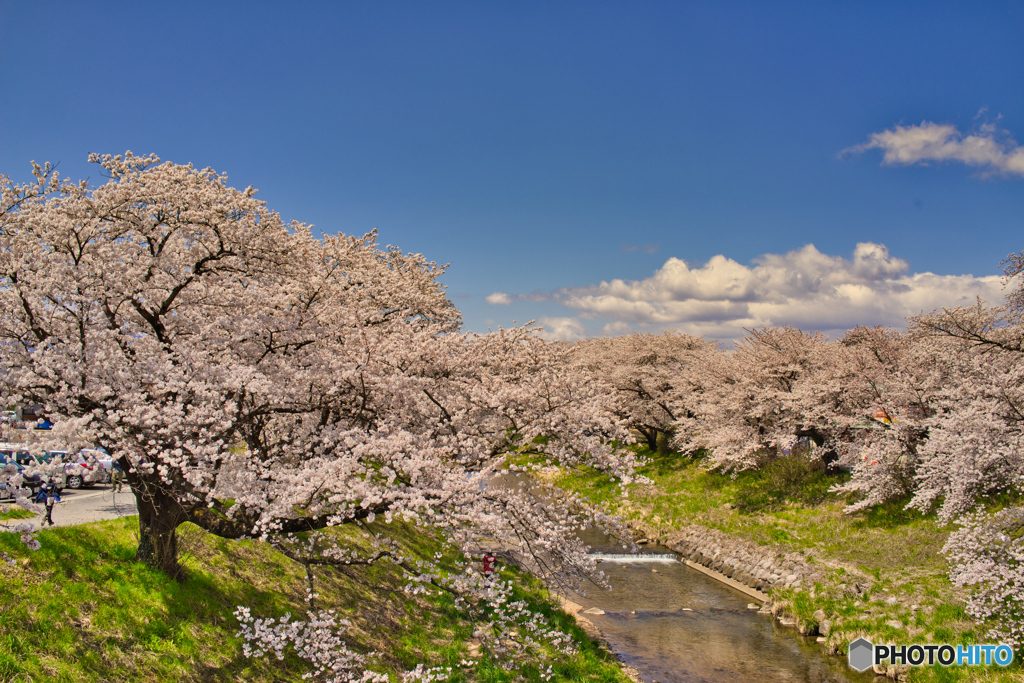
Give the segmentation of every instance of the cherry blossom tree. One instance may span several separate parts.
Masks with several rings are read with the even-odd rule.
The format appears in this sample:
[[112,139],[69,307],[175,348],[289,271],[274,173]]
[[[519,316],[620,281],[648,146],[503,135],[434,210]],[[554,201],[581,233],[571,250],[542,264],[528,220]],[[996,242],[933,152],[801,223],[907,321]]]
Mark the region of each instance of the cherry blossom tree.
[[1007,305],[1010,310],[1020,311],[1024,310],[1024,275],[1024,251],[1009,254],[1002,264],[1005,278],[1004,286],[1011,288],[1007,298]]
[[988,636],[997,642],[1009,643],[1018,648],[1024,645],[1024,508],[1015,505],[990,514],[982,511],[969,514],[959,520],[961,528],[950,535],[944,548],[950,562],[950,577],[955,584],[972,588],[967,600],[967,610],[974,617],[991,625]]
[[418,255],[376,246],[375,235],[314,237],[306,224],[286,224],[248,189],[232,189],[223,174],[130,154],[90,158],[110,180],[97,187],[61,182],[47,168],[37,168],[37,183],[29,188],[3,180],[4,211],[0,228],[0,389],[6,402],[29,401],[43,403],[54,426],[51,439],[65,446],[100,445],[116,456],[138,501],[141,538],[138,557],[177,574],[176,528],[186,520],[222,537],[239,538],[312,530],[382,516],[411,518],[464,540],[472,527],[556,568],[588,569],[582,547],[568,531],[595,518],[579,500],[544,511],[523,505],[515,493],[485,486],[506,451],[528,446],[549,463],[571,466],[585,461],[626,482],[634,475],[632,455],[613,450],[608,441],[629,436],[602,400],[606,388],[583,382],[571,372],[564,350],[540,340],[530,329],[503,330],[487,336],[458,334],[460,317],[438,280],[444,269]]
[[616,337],[594,338],[577,342],[580,362],[585,371],[610,384],[615,390],[614,408],[617,414],[642,435],[650,451],[657,451],[659,437],[666,441],[672,437],[677,423],[693,416],[689,406],[697,399],[690,395],[700,387],[694,383],[696,373],[694,367],[717,348],[715,343],[681,333],[666,331],[661,334],[635,333]]
[[1021,457],[1021,412],[1023,408],[1021,354],[1015,350],[1020,344],[1020,326],[1008,318],[1010,311],[979,305],[972,307],[951,309],[911,318],[909,332],[882,335],[877,331],[859,330],[849,333],[844,341],[859,353],[858,374],[866,380],[876,419],[857,436],[854,477],[839,490],[859,492],[863,496],[851,511],[911,493],[909,506],[926,512],[937,508],[940,519],[948,522],[968,512],[994,494],[1018,489],[1024,473],[1024,462]]
[[860,499],[848,507],[848,512],[854,512],[888,500],[906,495],[914,489],[921,457],[920,450],[928,435],[928,416],[934,413],[936,394],[948,374],[931,347],[920,338],[905,332],[882,328],[859,327],[849,331],[839,342],[844,357],[836,377],[843,389],[843,400],[836,403],[836,422],[843,425],[836,447],[841,464],[852,468],[853,477],[836,491],[857,493]]
[[693,382],[703,387],[693,408],[695,419],[679,426],[679,446],[690,449],[704,448],[710,451],[712,464],[726,471],[757,468],[790,451],[799,437],[807,436],[820,446],[832,443],[840,426],[846,423],[842,396],[842,350],[819,333],[804,333],[796,328],[783,327],[752,330],[738,342],[734,351],[708,355],[696,368],[701,377]]
[[[454,572],[424,558],[401,557],[385,538],[373,538],[371,552],[339,546],[327,527],[403,518],[435,530],[441,538],[469,552],[482,537],[501,546],[512,560],[553,580],[578,581],[596,571],[575,531],[594,524],[615,530],[615,523],[578,497],[562,495],[542,485],[495,485],[509,452],[530,452],[534,466],[593,466],[626,484],[634,478],[635,456],[611,444],[631,440],[625,425],[610,409],[611,387],[576,373],[571,348],[543,341],[529,326],[483,335],[459,334],[460,317],[438,280],[444,269],[416,254],[376,246],[375,235],[315,237],[307,225],[284,222],[248,189],[232,189],[223,174],[130,154],[90,157],[110,180],[97,187],[63,181],[48,167],[34,167],[36,182],[22,186],[0,177],[0,393],[5,403],[43,403],[54,429],[32,449],[102,445],[120,462],[139,507],[139,558],[178,576],[177,528],[187,521],[225,538],[263,537],[308,569],[311,585],[313,567],[393,562],[406,574],[412,593],[429,587],[454,593],[489,619],[488,643],[514,660],[536,650],[537,639],[565,649],[570,641],[507,598],[510,587],[495,577],[484,580],[467,568]],[[242,633],[255,655],[293,647],[329,680],[378,680],[339,638],[345,622],[310,605],[309,619],[275,626],[240,607]],[[28,506],[18,473],[5,470],[0,478]],[[425,680],[440,674],[421,667],[407,677]],[[34,548],[32,529],[12,527]]]
[[1000,308],[989,308],[980,303],[975,307],[953,309],[916,318],[911,322],[946,370],[946,378],[935,392],[934,411],[928,422],[930,434],[921,449],[913,506],[926,510],[938,505],[939,517],[946,521],[965,514],[992,495],[1007,492],[1024,493],[1024,347],[1024,328],[1019,321],[1019,314]]
[[[1024,490],[1024,322],[1018,291],[1010,294],[1008,307],[988,307],[979,301],[976,306],[948,309],[912,319],[912,326],[934,346],[951,374],[939,392],[935,415],[931,418],[927,443],[923,446],[916,490],[910,505],[925,510],[937,507],[940,519],[957,521],[961,528],[950,536],[944,548],[949,557],[951,579],[957,584],[974,588],[968,597],[968,612],[991,625],[990,637],[1019,646],[1024,645],[1024,605],[1021,598],[1024,581],[1024,508],[1016,503]],[[1011,504],[993,511],[990,503],[994,495],[1009,493]]]

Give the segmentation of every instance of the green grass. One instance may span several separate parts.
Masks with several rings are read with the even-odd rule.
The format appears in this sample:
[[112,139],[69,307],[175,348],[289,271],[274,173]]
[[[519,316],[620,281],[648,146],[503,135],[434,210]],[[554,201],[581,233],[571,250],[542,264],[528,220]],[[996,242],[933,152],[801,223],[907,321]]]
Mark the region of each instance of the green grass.
[[[973,623],[963,611],[964,593],[948,581],[946,559],[940,552],[952,527],[941,525],[934,516],[904,509],[908,500],[898,500],[852,515],[843,511],[853,500],[828,491],[835,485],[845,482],[849,476],[797,456],[781,459],[758,471],[727,475],[707,469],[703,460],[674,453],[651,453],[640,447],[647,464],[640,471],[653,482],[649,487],[632,486],[625,498],[614,484],[596,472],[559,476],[556,485],[584,494],[589,500],[627,519],[638,535],[655,539],[692,524],[709,527],[786,552],[799,552],[807,562],[824,569],[827,581],[795,590],[777,590],[771,595],[784,610],[801,620],[813,621],[812,613],[820,609],[838,624],[838,631],[825,648],[844,653],[846,643],[862,634],[879,638],[874,642],[986,642],[986,627]],[[991,671],[955,668],[948,670],[915,669],[909,681],[970,681],[1007,680],[1024,681],[1019,657],[1008,671],[997,666]],[[857,583],[870,585],[866,595],[858,596],[845,589]]]
[[25,519],[33,517],[34,514],[19,507],[15,507],[10,505],[0,505],[0,520],[8,520]]
[[[37,534],[43,548],[30,553],[13,534],[0,534],[0,549],[17,559],[14,567],[0,564],[0,683],[55,681],[300,681],[310,667],[296,657],[249,659],[243,655],[233,611],[237,605],[247,605],[259,617],[304,616],[305,575],[300,567],[261,542],[234,542],[214,537],[188,524],[180,530],[185,579],[179,583],[135,560],[137,519],[126,518],[102,523],[45,530]],[[541,681],[537,668],[506,672],[484,652],[475,656],[466,651],[475,626],[447,595],[409,597],[400,590],[403,582],[395,566],[384,563],[357,571],[319,570],[316,588],[321,597],[319,608],[334,609],[353,623],[345,637],[354,651],[381,653],[377,660],[386,671],[397,672],[422,663],[456,668],[452,681]],[[566,614],[554,610],[542,586],[526,577],[518,577],[517,594],[573,633],[580,644],[580,654],[557,660],[555,681],[626,681],[612,657],[597,648]],[[406,551],[432,555],[440,551],[454,554],[417,528],[396,522],[386,528]],[[355,546],[363,543],[357,528],[347,528],[337,531]],[[478,662],[472,671],[457,671],[463,658]]]

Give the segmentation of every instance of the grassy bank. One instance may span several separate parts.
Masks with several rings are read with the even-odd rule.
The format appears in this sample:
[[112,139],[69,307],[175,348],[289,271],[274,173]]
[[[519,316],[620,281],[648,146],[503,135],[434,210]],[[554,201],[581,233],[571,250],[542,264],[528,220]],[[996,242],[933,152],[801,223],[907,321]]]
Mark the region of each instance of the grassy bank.
[[[0,549],[15,558],[15,566],[0,565],[0,683],[56,681],[78,682],[145,681],[300,681],[310,667],[296,657],[251,659],[244,656],[233,611],[238,604],[250,607],[254,616],[278,618],[288,613],[300,618],[305,614],[306,577],[302,568],[262,543],[224,541],[190,525],[182,528],[181,548],[187,578],[179,583],[133,559],[137,541],[137,519],[127,518],[107,522],[44,530],[38,536],[43,548],[30,553],[13,534],[0,534]],[[377,668],[394,674],[419,664],[453,667],[452,681],[542,680],[535,666],[508,672],[473,645],[474,625],[448,596],[411,597],[400,590],[403,582],[394,566],[387,563],[357,572],[318,571],[319,608],[336,610],[352,624],[343,638],[357,652],[377,652]],[[556,681],[626,681],[613,659],[597,649],[568,616],[552,607],[540,584],[519,575],[517,595],[545,613],[564,630],[572,632],[581,646],[579,655],[559,659],[553,667]],[[387,529],[409,551],[434,554],[443,548],[416,528],[395,523]],[[459,666],[463,660],[475,663],[472,667]]]
[[[642,451],[649,460],[641,472],[654,482],[650,487],[632,486],[627,498],[598,474],[565,476],[555,480],[560,487],[581,492],[610,511],[625,517],[639,534],[653,540],[691,524],[713,528],[785,552],[797,552],[808,563],[821,568],[826,580],[811,586],[774,591],[775,608],[807,622],[821,609],[836,626],[825,647],[833,654],[845,654],[845,644],[863,634],[875,642],[971,644],[989,642],[985,627],[970,620],[963,607],[964,593],[948,581],[946,559],[940,552],[951,529],[938,523],[934,516],[904,510],[904,500],[852,515],[842,512],[849,501],[828,491],[847,476],[797,457],[783,459],[758,472],[746,472],[734,477],[706,470],[701,461],[673,453],[655,454]],[[986,670],[967,668],[915,668],[909,674],[910,681],[1024,681],[1019,655],[1009,669],[994,666]],[[855,584],[864,588],[859,594],[847,588]]]

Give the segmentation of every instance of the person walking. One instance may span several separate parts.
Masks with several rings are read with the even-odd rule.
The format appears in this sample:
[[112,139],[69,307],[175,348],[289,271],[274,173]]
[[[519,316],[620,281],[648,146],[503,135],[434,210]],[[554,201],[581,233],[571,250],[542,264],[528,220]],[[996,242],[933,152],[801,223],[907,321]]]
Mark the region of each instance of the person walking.
[[53,526],[52,512],[55,504],[60,501],[60,490],[53,482],[49,480],[41,486],[36,496],[36,502],[44,505],[46,509],[46,514],[43,523]]
[[121,492],[124,476],[124,471],[117,460],[115,460],[112,465],[112,481],[111,479],[112,486],[116,492]]

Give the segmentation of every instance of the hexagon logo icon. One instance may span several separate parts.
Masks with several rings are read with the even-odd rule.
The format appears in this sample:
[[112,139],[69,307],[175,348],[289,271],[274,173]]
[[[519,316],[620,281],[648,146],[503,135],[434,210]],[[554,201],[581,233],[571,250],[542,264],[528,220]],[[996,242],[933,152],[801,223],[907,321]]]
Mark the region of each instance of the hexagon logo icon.
[[848,650],[848,662],[850,667],[858,671],[863,672],[872,666],[873,660],[874,647],[872,643],[862,637],[850,643]]

